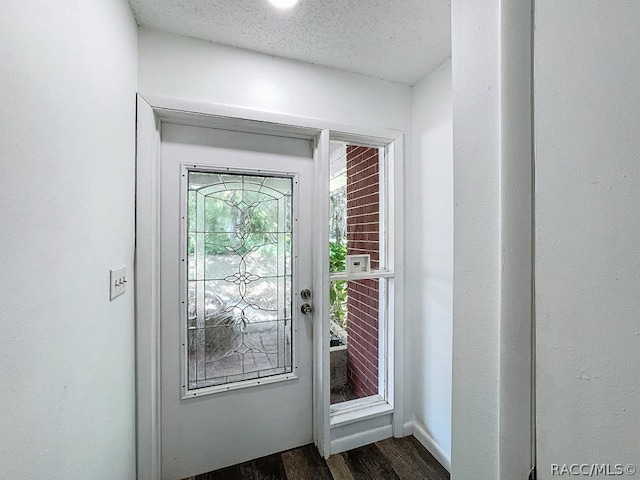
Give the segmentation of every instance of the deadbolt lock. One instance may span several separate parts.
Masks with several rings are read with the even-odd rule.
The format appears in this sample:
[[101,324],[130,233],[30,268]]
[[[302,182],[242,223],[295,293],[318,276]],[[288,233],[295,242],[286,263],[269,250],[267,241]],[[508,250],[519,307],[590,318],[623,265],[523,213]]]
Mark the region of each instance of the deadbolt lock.
[[308,289],[303,289],[300,293],[302,299],[307,300],[311,298],[311,291]]

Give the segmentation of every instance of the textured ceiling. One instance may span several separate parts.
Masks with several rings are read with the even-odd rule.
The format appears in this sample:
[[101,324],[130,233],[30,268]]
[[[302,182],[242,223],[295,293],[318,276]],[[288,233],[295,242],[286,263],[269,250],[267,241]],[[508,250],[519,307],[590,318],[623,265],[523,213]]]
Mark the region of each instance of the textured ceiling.
[[450,26],[450,0],[300,0],[297,6],[288,11],[277,10],[266,0],[129,0],[139,25],[261,52],[272,55],[295,59],[412,85],[448,58],[451,53]]

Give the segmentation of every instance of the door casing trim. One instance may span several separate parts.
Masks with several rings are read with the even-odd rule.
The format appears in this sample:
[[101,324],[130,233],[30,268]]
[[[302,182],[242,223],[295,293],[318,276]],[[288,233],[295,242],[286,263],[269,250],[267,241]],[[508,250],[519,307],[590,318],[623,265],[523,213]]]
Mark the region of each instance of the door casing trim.
[[[313,255],[314,270],[313,279],[314,296],[317,300],[315,318],[323,318],[324,299],[328,297],[328,249],[322,247],[328,243],[328,196],[323,193],[328,190],[329,139],[343,135],[352,141],[374,146],[387,146],[396,158],[391,187],[398,192],[402,191],[404,155],[403,151],[404,135],[401,131],[347,124],[292,115],[217,104],[204,103],[137,93],[136,146],[136,242],[135,251],[136,413],[137,479],[142,480],[155,480],[161,477],[160,321],[160,155],[160,128],[163,121],[188,125],[308,139],[314,142],[314,158],[316,181],[314,216]],[[328,335],[322,335],[326,328],[321,321],[314,321],[314,338],[320,338],[321,342],[314,342],[313,367],[313,421],[314,441],[322,456],[329,457],[331,450],[329,415],[329,390],[321,387],[329,384],[329,371],[324,365],[329,349]],[[395,373],[390,389],[393,394],[393,435],[403,437],[403,397],[402,393],[403,337],[404,273],[396,268],[394,297],[389,300],[395,319],[393,330],[394,357],[391,364]],[[403,219],[404,203],[402,195],[397,195],[394,204],[394,231],[389,237],[389,247],[394,249],[394,261],[397,266],[403,265]]]

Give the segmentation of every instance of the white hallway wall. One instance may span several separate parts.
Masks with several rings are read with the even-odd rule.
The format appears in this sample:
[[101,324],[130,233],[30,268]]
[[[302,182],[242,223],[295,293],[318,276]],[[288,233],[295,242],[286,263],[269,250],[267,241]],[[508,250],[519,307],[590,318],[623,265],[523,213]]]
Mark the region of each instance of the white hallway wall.
[[452,5],[452,60],[454,171],[454,243],[452,445],[452,476],[453,480],[527,478],[531,464],[531,393],[532,298],[531,105],[531,0],[501,1],[453,0]]
[[407,262],[406,267],[406,313],[409,330],[407,337],[408,360],[406,365],[407,377],[407,411],[415,414],[414,435],[421,436],[421,428],[427,435],[433,451],[445,465],[450,466],[451,445],[452,332],[453,320],[453,125],[451,63],[450,59],[412,87],[412,126],[413,158],[407,163],[406,174],[407,203],[406,232]]
[[[535,272],[536,281],[537,439],[538,479],[554,478],[551,464],[616,463],[638,465],[637,434],[639,428],[640,338],[637,319],[640,264],[637,249],[640,227],[638,204],[640,99],[636,87],[640,78],[639,37],[640,6],[633,1],[599,2],[544,0],[536,3],[535,57],[536,243]],[[530,6],[525,3],[493,4],[494,12],[475,10],[475,2],[460,0],[453,3],[453,27],[455,248],[454,329],[453,478],[526,478],[526,471],[511,473],[526,466],[525,441],[516,435],[517,450],[505,454],[512,443],[513,426],[527,417],[518,413],[518,405],[527,406],[526,386],[517,384],[514,366],[526,373],[524,323],[504,314],[506,305],[512,313],[528,311],[509,301],[518,297],[526,308],[525,291],[502,289],[501,280],[510,262],[516,266],[520,255],[508,245],[526,249],[526,238],[516,236],[528,222],[515,229],[519,217],[526,220],[526,209],[509,209],[510,204],[526,203],[526,149],[519,152],[515,140],[527,137],[527,102],[517,109],[519,101],[526,100],[527,46],[517,43],[530,37],[520,33],[530,26],[526,17]]]
[[3,114],[0,120],[0,208],[0,275],[3,287],[0,305],[0,478],[43,479],[135,479],[133,291],[110,303],[108,293],[110,266],[125,264],[132,270],[134,239],[135,105],[137,50],[136,26],[126,0],[65,1],[59,2],[7,0],[0,15],[0,104]]
[[142,27],[139,31],[140,56],[139,69],[139,88],[142,93],[178,98],[203,103],[214,103],[352,124],[410,131],[411,91],[409,86],[296,61],[289,60],[149,29]]
[[613,463],[640,465],[638,434],[640,427],[640,271],[640,95],[638,89],[640,82],[640,3],[632,1],[537,0],[535,18],[536,260],[538,479],[552,478],[551,464]]
[[452,479],[457,480],[500,479],[498,464],[499,421],[499,214],[500,185],[499,180],[499,57],[499,13],[498,0],[482,5],[472,0],[457,0],[452,2],[452,65],[454,136],[454,293],[452,435]]

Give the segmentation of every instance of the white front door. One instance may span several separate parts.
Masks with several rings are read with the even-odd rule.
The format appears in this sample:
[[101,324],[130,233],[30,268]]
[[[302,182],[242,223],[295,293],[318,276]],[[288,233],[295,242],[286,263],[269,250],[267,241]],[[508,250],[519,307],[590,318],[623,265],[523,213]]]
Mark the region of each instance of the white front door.
[[306,444],[313,441],[312,408],[312,316],[301,314],[300,290],[311,288],[313,157],[311,141],[277,136],[162,123],[161,140],[161,448],[163,479],[179,479]]

